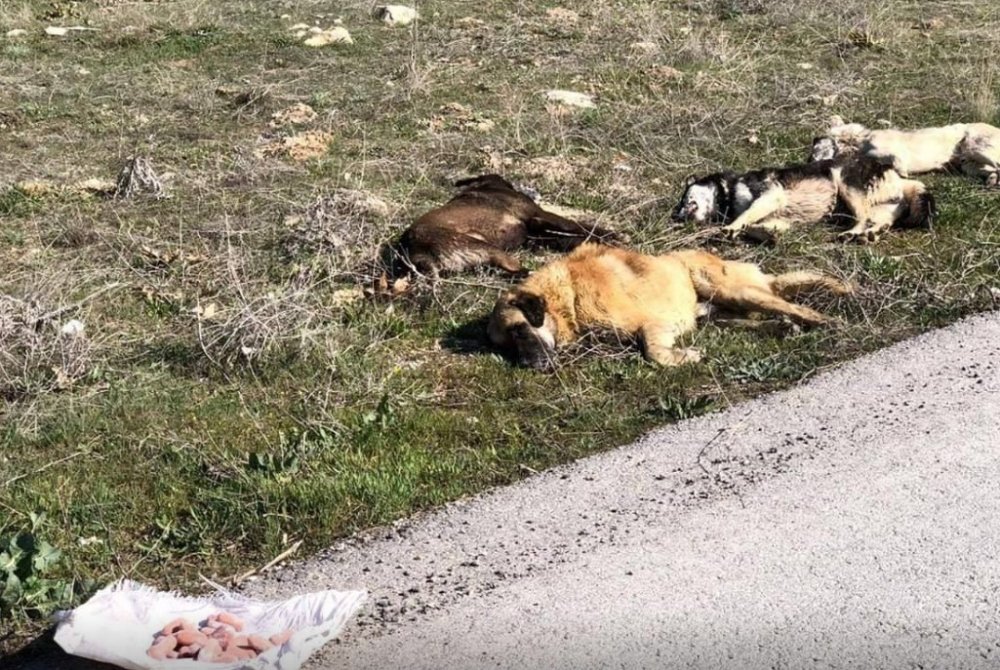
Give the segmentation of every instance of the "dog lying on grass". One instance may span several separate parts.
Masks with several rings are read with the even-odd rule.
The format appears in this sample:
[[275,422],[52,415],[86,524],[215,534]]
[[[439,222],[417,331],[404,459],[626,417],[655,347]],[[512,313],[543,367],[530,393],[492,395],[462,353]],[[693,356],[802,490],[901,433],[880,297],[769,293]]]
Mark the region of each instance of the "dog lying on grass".
[[489,338],[496,346],[513,350],[519,364],[544,371],[554,368],[557,348],[577,340],[587,329],[610,329],[639,338],[646,359],[668,367],[701,360],[698,351],[677,346],[678,339],[695,329],[701,301],[732,311],[759,312],[785,316],[802,325],[819,326],[831,319],[810,308],[790,302],[787,298],[818,288],[840,296],[851,293],[851,287],[836,279],[808,271],[769,276],[754,264],[724,260],[706,251],[688,250],[655,256],[594,244],[585,244],[561,259],[549,263],[497,299],[488,327]]
[[522,273],[521,263],[509,252],[530,243],[567,251],[589,240],[611,243],[619,239],[619,234],[594,226],[587,226],[545,210],[497,174],[488,174],[458,181],[455,185],[461,191],[447,203],[424,214],[403,233],[397,246],[402,267],[395,268],[397,276],[414,270],[435,279],[444,272],[456,273],[482,265],[491,265],[511,274]]
[[693,221],[699,224],[723,223],[722,232],[731,238],[743,235],[759,241],[772,241],[795,226],[818,223],[843,210],[854,222],[854,226],[840,234],[842,240],[869,242],[877,240],[880,234],[891,227],[930,227],[934,214],[934,200],[922,182],[903,178],[890,167],[861,156],[855,156],[775,168],[766,168],[745,173],[721,172],[687,180],[685,191],[672,217],[676,221]]
[[840,116],[834,116],[825,134],[813,140],[811,160],[820,161],[852,154],[864,155],[890,166],[902,176],[952,169],[957,169],[968,175],[982,180],[987,187],[1000,188],[1000,129],[986,123],[953,124],[945,126],[912,130],[884,129],[873,130],[856,123],[846,124]]

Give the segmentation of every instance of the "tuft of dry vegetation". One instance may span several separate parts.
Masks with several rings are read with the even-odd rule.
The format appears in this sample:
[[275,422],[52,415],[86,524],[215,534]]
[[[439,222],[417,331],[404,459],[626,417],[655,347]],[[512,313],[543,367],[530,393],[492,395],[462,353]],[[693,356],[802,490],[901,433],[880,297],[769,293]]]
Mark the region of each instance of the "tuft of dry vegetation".
[[[198,573],[218,579],[264,562],[300,539],[315,550],[338,536],[517,479],[525,473],[621,444],[651,427],[792,384],[841,361],[994,305],[1000,267],[1000,199],[959,175],[929,176],[941,210],[934,232],[900,231],[871,247],[838,245],[833,226],[794,231],[771,247],[726,243],[668,220],[686,175],[804,160],[812,137],[834,113],[870,126],[921,126],[997,118],[1000,4],[955,1],[688,0],[563,4],[421,2],[419,21],[393,28],[372,15],[369,2],[262,1],[80,2],[14,0],[1,6],[0,56],[0,537],[48,517],[47,538],[64,552],[63,578],[105,581],[125,575],[173,588],[193,587]],[[842,325],[819,330],[702,327],[691,339],[705,360],[673,370],[654,369],[614,334],[593,337],[566,353],[559,374],[548,376],[515,369],[485,341],[484,318],[507,279],[486,271],[416,288],[395,302],[365,299],[383,247],[413,218],[450,197],[455,178],[494,170],[539,193],[545,203],[619,229],[647,253],[694,245],[780,271],[810,266],[850,280],[859,292],[826,306]],[[302,39],[341,21],[354,41],[311,48]],[[16,647],[38,623],[0,621],[0,647]],[[548,90],[585,94],[594,106],[572,107],[547,100]],[[521,260],[533,268],[551,256],[527,250]],[[52,36],[44,28],[77,25],[89,28]],[[108,197],[116,189],[155,197]],[[129,178],[114,184],[124,163]]]

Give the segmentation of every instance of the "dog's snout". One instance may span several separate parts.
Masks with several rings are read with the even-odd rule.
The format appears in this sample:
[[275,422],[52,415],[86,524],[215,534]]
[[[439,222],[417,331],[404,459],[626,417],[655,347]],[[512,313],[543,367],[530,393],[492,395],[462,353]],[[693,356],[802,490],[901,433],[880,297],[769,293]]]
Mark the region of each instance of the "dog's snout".
[[555,370],[555,348],[531,329],[526,326],[513,333],[513,338],[517,353],[517,361],[519,365],[539,371],[548,372]]
[[682,203],[674,210],[672,217],[673,221],[678,222],[684,222],[691,218],[694,213],[695,207],[688,203]]

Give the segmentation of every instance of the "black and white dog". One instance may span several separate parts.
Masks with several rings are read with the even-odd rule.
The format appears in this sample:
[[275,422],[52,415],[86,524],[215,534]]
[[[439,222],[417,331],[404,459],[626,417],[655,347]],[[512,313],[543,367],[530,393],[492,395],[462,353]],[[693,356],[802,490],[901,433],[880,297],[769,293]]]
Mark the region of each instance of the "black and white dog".
[[875,241],[882,232],[893,226],[908,227],[930,227],[934,213],[934,200],[922,182],[903,178],[889,166],[863,156],[852,156],[843,158],[752,171],[742,174],[726,171],[687,180],[685,191],[673,215],[674,221],[693,221],[699,224],[721,223],[723,232],[732,237],[743,235],[757,240],[770,241],[797,225],[818,223],[836,214],[845,213],[855,224],[839,236],[844,240]]

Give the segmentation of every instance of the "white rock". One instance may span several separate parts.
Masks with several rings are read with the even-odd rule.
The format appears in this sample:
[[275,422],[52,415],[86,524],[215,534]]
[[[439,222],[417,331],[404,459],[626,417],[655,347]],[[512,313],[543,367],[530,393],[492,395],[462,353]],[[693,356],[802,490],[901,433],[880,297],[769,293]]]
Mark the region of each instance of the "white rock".
[[407,6],[399,5],[384,5],[376,8],[374,13],[376,17],[388,25],[395,26],[404,26],[413,22],[418,16],[416,9]]
[[631,43],[630,46],[631,50],[635,52],[650,55],[656,54],[660,52],[660,47],[655,41],[640,41]]
[[70,26],[66,27],[50,26],[45,28],[46,35],[55,36],[66,36],[70,31],[74,31],[78,32],[83,31],[94,31],[97,29],[84,26]]
[[6,32],[6,37],[10,38],[19,37],[27,34],[29,32],[25,29],[13,29]]
[[546,97],[550,102],[554,102],[574,107],[585,108],[593,108],[596,106],[591,95],[567,90],[554,89],[546,92]]
[[76,319],[71,319],[63,324],[60,329],[60,333],[65,336],[72,337],[77,337],[82,335],[84,331],[84,323]]
[[303,42],[306,46],[315,47],[320,47],[335,43],[352,44],[353,40],[348,31],[342,27],[335,27],[327,30],[318,32]]

